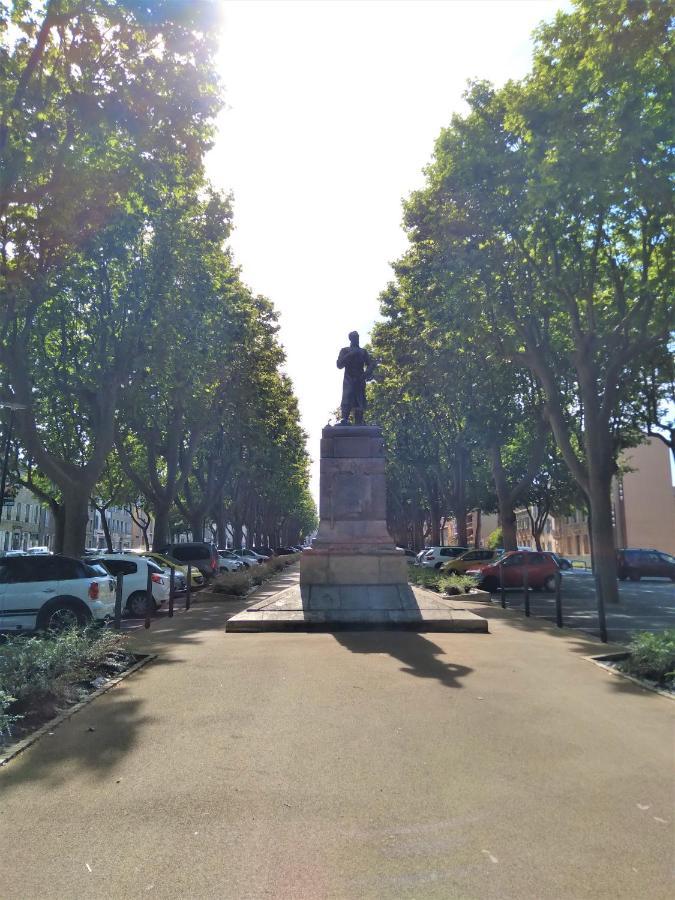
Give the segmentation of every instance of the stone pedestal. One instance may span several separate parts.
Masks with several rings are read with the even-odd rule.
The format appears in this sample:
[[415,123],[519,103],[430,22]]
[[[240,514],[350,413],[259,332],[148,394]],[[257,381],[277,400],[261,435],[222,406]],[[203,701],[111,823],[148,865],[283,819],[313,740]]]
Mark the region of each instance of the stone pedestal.
[[407,585],[407,565],[404,554],[396,549],[387,529],[386,513],[385,456],[381,428],[374,426],[327,426],[322,431],[320,470],[320,526],[311,549],[303,553],[300,563],[300,587],[315,585],[330,586],[353,585]]
[[320,526],[312,548],[302,553],[300,564],[300,583],[258,602],[254,599],[248,608],[228,620],[226,631],[236,632],[301,630],[335,631],[344,628],[407,629],[429,631],[487,632],[487,620],[454,606],[452,601],[427,591],[413,590],[408,582],[407,562],[404,553],[397,550],[387,530],[384,445],[380,428],[372,426],[337,426],[324,428],[321,443]]

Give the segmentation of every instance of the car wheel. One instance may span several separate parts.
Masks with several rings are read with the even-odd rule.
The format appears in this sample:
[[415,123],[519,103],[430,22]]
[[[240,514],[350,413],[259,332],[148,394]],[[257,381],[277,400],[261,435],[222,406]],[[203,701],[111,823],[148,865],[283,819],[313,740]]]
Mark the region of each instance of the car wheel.
[[556,588],[556,580],[554,575],[549,575],[545,580],[543,586],[545,591],[550,592],[554,592]]
[[497,579],[493,578],[486,578],[483,583],[478,585],[480,589],[492,593],[496,592],[499,588],[499,584]]
[[630,580],[634,582],[639,582],[641,578],[641,576],[639,572],[630,572],[629,575]]
[[439,569],[440,569],[443,564],[440,562],[439,562],[435,564],[434,568],[438,570]]
[[41,610],[38,619],[38,628],[55,632],[64,630],[68,628],[85,626],[91,618],[90,613],[72,601],[63,600],[49,605]]
[[[143,617],[146,615],[148,604],[147,591],[137,591],[130,595],[127,602],[127,609],[132,616],[137,617]],[[154,600],[153,601],[151,611],[153,611],[155,607]]]

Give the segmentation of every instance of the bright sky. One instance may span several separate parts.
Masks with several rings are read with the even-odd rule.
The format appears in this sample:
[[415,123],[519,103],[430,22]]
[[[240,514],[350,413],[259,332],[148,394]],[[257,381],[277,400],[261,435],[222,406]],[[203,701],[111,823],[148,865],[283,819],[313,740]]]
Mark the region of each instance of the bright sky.
[[401,226],[401,200],[420,184],[438,132],[463,105],[461,97],[468,78],[489,79],[498,85],[529,70],[532,29],[567,4],[564,0],[299,0],[224,0],[224,26],[220,62],[227,106],[220,119],[219,137],[209,159],[209,174],[218,187],[234,192],[235,229],[231,243],[247,284],[270,298],[281,315],[281,338],[288,354],[287,369],[297,392],[312,459],[313,491],[318,498],[319,433],[340,401],[342,373],[334,366],[339,348],[347,344],[347,332],[357,329],[364,344],[378,313],[378,295],[391,277],[390,263],[406,248]]

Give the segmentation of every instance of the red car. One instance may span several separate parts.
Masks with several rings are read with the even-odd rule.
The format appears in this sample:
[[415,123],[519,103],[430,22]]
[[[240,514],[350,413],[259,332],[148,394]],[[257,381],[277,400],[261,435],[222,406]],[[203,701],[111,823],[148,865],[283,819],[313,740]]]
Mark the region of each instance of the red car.
[[467,570],[466,574],[475,576],[479,578],[479,586],[483,589],[489,591],[497,591],[500,586],[500,565],[503,572],[503,583],[506,588],[523,587],[523,573],[526,565],[528,573],[528,584],[530,588],[554,591],[556,583],[556,572],[560,570],[554,559],[545,553],[533,551],[508,551],[497,559],[485,565],[475,567]]

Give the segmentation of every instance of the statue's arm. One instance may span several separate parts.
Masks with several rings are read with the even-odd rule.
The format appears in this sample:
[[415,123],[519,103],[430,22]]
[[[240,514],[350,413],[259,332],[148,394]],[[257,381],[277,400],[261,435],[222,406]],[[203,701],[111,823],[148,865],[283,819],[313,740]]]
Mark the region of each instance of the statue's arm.
[[337,368],[341,369],[345,367],[346,358],[347,358],[350,352],[350,348],[342,348],[339,353],[337,360]]

